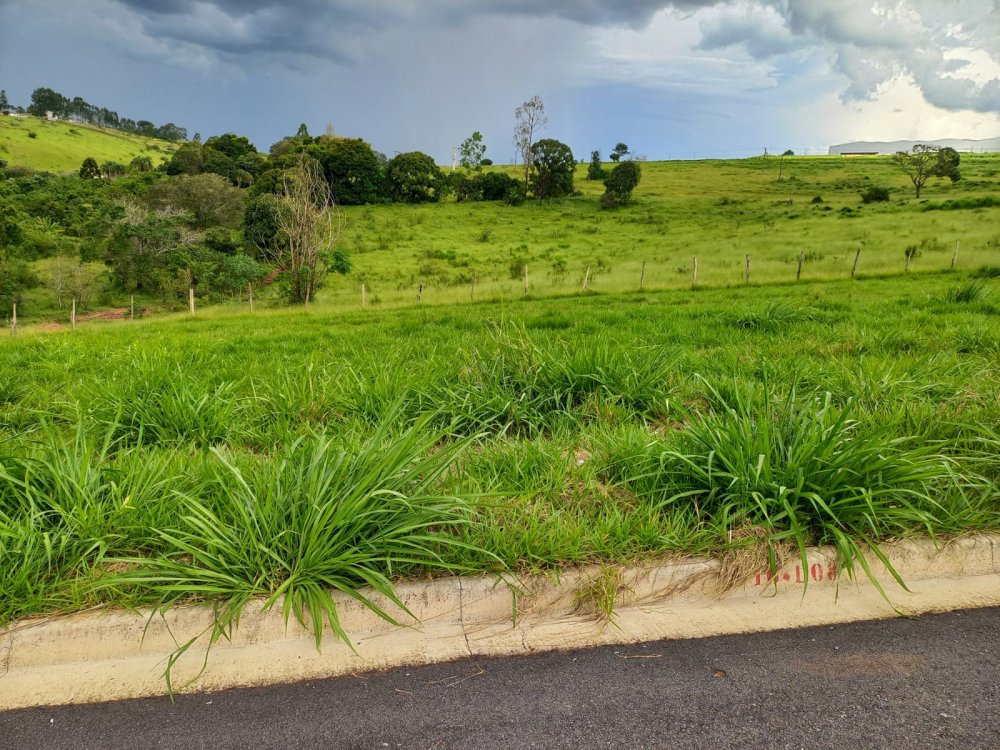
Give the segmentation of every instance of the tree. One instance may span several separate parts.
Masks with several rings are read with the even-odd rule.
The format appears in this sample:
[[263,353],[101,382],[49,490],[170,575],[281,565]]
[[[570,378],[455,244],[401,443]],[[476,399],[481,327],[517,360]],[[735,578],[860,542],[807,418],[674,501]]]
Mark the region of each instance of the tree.
[[599,150],[595,150],[591,152],[591,158],[587,175],[587,180],[598,180],[602,179],[606,176],[606,172],[603,168]]
[[201,174],[199,175],[181,175],[168,179],[159,180],[149,190],[150,202],[156,207],[169,210],[188,212],[193,226],[200,229],[215,226],[237,227],[243,215],[243,193],[218,174]]
[[301,123],[298,128],[295,136],[296,138],[305,140],[310,138],[310,137],[306,123]]
[[[301,153],[284,180],[282,198],[283,210],[279,212],[279,223],[286,239],[274,261],[286,286],[289,301],[308,305],[328,270],[328,261],[334,253],[334,246],[344,227],[344,220],[336,205],[319,163],[307,154]],[[344,269],[345,265],[341,263],[334,270]],[[345,257],[341,251],[334,260]]]
[[242,225],[243,243],[245,247],[253,251],[258,260],[274,257],[285,239],[281,235],[281,219],[280,215],[283,205],[279,198],[268,193],[251,198],[246,201]]
[[541,139],[531,147],[532,190],[535,196],[541,199],[568,195],[573,192],[573,181],[575,160],[569,146],[553,139]]
[[602,208],[612,208],[630,201],[632,192],[640,181],[641,171],[638,162],[628,160],[618,164],[604,183],[606,190],[600,201]]
[[199,174],[204,171],[204,161],[203,148],[200,143],[193,141],[182,145],[175,151],[166,165],[166,171],[168,175],[186,174],[190,175]]
[[544,103],[537,95],[524,102],[515,109],[515,115],[516,123],[514,135],[514,143],[521,157],[524,168],[524,182],[526,192],[533,161],[532,152],[535,135],[547,126],[548,119],[545,114]]
[[80,178],[85,179],[99,179],[101,176],[101,171],[95,159],[91,157],[87,157],[84,161],[80,169],[79,174]]
[[959,171],[960,155],[956,150],[950,147],[943,147],[938,151],[937,162],[934,168],[935,176],[949,179],[953,182],[958,182],[961,178]]
[[619,142],[615,146],[609,156],[612,161],[617,163],[623,157],[629,153],[629,148],[625,143]]
[[39,117],[45,117],[47,112],[52,112],[58,116],[65,116],[69,103],[66,97],[51,89],[42,87],[34,90],[31,96],[31,103],[27,110],[29,114]]
[[482,161],[485,155],[486,149],[482,134],[476,130],[471,136],[463,141],[459,149],[459,162],[462,167],[470,170],[479,171],[482,167]]
[[443,184],[443,175],[430,156],[421,152],[407,152],[396,155],[386,166],[386,177],[391,193],[396,200],[409,203],[438,202]]
[[923,187],[930,177],[948,177],[953,183],[961,178],[958,169],[960,157],[955,149],[947,148],[943,149],[933,145],[923,144],[915,144],[910,152],[899,151],[892,156],[892,160],[907,174],[915,188],[915,197],[919,199]]
[[231,133],[211,137],[203,144],[205,148],[212,148],[228,157],[235,162],[245,155],[257,153],[256,149],[248,138]]
[[378,155],[367,142],[359,138],[341,138],[320,136],[314,145],[308,147],[308,152],[320,163],[333,195],[339,205],[360,205],[378,202],[385,197],[383,166]]
[[6,113],[11,109],[5,90],[0,90],[0,113]]

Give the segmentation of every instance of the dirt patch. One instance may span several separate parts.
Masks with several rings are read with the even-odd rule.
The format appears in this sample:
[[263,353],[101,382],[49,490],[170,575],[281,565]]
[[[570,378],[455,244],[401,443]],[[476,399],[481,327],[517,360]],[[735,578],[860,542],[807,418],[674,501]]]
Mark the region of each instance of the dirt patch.
[[916,673],[924,671],[931,667],[931,661],[922,654],[907,652],[878,653],[863,651],[855,653],[834,654],[822,660],[812,660],[798,659],[789,661],[788,665],[795,670],[814,674],[821,677],[840,678],[893,675],[897,676],[910,677]]

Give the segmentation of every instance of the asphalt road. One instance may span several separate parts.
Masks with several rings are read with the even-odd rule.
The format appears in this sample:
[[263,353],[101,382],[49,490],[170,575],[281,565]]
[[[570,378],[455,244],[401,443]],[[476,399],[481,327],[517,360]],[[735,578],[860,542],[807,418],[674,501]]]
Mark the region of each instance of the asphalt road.
[[153,748],[275,748],[344,749],[417,748],[423,750],[518,748],[741,748],[903,748],[1000,749],[1000,608],[906,619],[750,635],[662,642],[499,659],[480,659],[274,687],[180,696],[173,706],[164,697],[86,706],[39,708],[0,713],[0,748],[14,750]]

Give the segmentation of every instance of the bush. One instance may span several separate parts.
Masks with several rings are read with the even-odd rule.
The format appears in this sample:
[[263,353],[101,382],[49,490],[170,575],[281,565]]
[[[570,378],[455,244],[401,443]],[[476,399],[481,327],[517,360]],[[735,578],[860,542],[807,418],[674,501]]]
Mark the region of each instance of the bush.
[[532,145],[532,167],[533,174],[531,184],[533,194],[539,198],[561,197],[573,194],[573,177],[575,162],[571,149],[565,144],[553,139],[542,139]]
[[890,193],[889,189],[885,187],[871,186],[860,194],[862,202],[866,204],[877,202],[886,202],[890,200]]
[[604,183],[606,191],[600,200],[600,205],[602,209],[614,208],[630,201],[632,192],[639,182],[641,175],[641,170],[637,162],[629,160],[618,164]]

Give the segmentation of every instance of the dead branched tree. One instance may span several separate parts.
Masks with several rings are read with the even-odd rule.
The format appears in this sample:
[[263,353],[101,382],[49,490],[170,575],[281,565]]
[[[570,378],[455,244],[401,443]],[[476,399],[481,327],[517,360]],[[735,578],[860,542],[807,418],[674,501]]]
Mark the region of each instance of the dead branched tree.
[[274,263],[288,284],[288,297],[291,302],[308,305],[329,269],[326,256],[332,250],[345,225],[344,219],[335,202],[319,163],[309,155],[302,153],[283,179],[282,209],[279,213],[279,224],[286,239],[279,251]]

